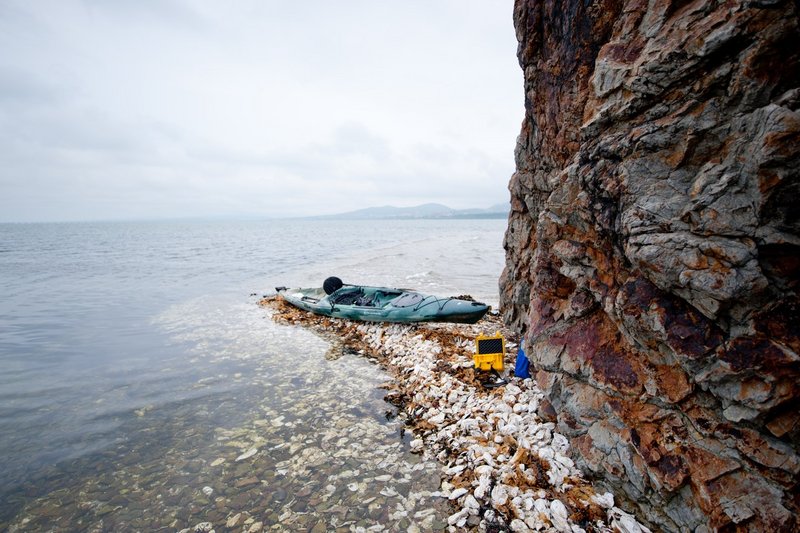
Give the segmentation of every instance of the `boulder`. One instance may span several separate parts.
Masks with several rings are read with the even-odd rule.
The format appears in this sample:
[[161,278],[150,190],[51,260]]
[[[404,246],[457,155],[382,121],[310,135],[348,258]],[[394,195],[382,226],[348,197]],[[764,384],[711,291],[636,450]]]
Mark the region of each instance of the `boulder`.
[[800,217],[800,61],[798,3],[784,0],[713,2],[674,0],[599,0],[595,2],[517,0],[513,9],[519,60],[524,73],[526,112],[515,152],[516,170],[509,183],[512,209],[504,243],[507,263],[500,282],[503,319],[523,335],[532,370],[547,396],[548,417],[573,439],[572,458],[627,501],[621,503],[662,530],[725,529],[758,531],[798,529],[800,452]]

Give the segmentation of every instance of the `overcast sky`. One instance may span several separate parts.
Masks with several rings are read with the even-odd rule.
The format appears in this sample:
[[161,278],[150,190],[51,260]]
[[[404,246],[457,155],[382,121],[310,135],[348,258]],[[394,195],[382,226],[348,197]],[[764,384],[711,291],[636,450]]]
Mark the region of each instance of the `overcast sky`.
[[517,63],[511,0],[280,1],[122,0],[1,0],[0,15],[0,221],[92,220],[222,216],[280,216],[336,213],[364,207],[439,202],[455,208],[483,207],[508,201],[507,184],[514,167],[513,151],[523,114],[522,73]]

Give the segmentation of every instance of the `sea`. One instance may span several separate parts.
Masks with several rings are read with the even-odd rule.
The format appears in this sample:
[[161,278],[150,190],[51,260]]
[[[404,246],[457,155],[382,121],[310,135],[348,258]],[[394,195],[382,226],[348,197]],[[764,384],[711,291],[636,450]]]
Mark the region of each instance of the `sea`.
[[257,300],[281,287],[319,287],[327,276],[338,276],[347,283],[412,288],[442,296],[467,295],[497,306],[499,277],[504,263],[504,220],[303,220],[123,222],[0,224],[0,531],[176,531],[214,527],[217,532],[277,529],[290,531],[349,531],[381,525],[388,531],[445,529],[449,507],[439,495],[441,466],[409,451],[408,435],[380,388],[390,377],[361,354],[332,355],[332,342],[300,327],[275,324]]

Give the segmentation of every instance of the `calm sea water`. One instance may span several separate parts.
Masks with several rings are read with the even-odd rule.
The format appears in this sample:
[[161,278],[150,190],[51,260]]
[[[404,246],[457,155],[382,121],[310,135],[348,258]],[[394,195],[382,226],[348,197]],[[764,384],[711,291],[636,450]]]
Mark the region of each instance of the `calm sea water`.
[[[326,358],[329,343],[303,330],[273,324],[255,302],[275,286],[319,286],[328,275],[363,284],[411,287],[443,295],[466,294],[497,304],[497,282],[503,263],[502,240],[505,220],[419,221],[311,221],[0,224],[0,530],[180,529],[205,520],[223,524],[239,511],[244,519],[285,524],[288,529],[386,523],[401,529],[418,520],[439,526],[441,518],[423,495],[439,486],[434,467],[409,454],[378,387],[387,376],[360,357]],[[416,508],[418,517],[389,514],[398,504]],[[315,460],[328,467],[305,471]],[[351,443],[340,441],[349,434],[359,436]],[[252,458],[235,460],[253,449]],[[346,454],[364,444],[361,454]],[[372,495],[378,500],[359,506]],[[387,475],[375,474],[378,464]]]

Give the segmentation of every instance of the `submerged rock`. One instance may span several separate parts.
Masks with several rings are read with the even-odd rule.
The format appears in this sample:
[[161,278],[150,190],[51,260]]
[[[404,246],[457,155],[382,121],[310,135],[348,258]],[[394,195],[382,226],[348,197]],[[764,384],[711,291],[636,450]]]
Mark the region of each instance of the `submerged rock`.
[[210,533],[214,531],[213,524],[209,522],[202,522],[195,525],[191,530],[195,533]]
[[235,461],[238,462],[248,459],[252,457],[258,453],[258,449],[256,448],[251,448],[242,454],[237,457],[236,457]]

